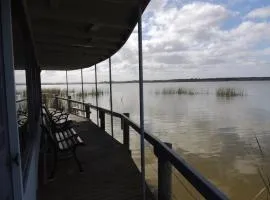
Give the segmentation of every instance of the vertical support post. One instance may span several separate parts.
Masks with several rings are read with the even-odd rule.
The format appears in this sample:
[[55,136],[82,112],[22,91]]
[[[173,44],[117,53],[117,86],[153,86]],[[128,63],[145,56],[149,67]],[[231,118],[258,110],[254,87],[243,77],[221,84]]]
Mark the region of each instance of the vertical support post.
[[[158,158],[158,199],[161,200],[171,200],[172,192],[171,193],[172,183],[172,168],[171,163],[167,160],[165,156],[162,155],[162,153],[160,153],[158,149],[155,149],[155,154]],[[164,143],[170,148],[172,148],[172,144],[170,143]]]
[[103,130],[105,130],[105,112],[101,110],[99,110],[100,125],[100,128]]
[[68,89],[69,90],[68,82],[68,78],[67,69],[66,71],[66,91],[67,89],[66,94],[67,99],[69,95]]
[[42,104],[48,105],[47,104],[46,94],[42,93]]
[[97,94],[98,96],[97,83],[97,76],[96,63],[95,66],[95,84],[96,96],[96,100],[97,114],[97,126],[99,126],[99,117],[98,102],[98,98]]
[[139,88],[140,108],[140,140],[141,160],[141,172],[142,178],[141,182],[142,186],[142,199],[145,200],[146,198],[146,193],[145,174],[145,159],[144,140],[144,101],[143,90],[144,92],[143,85],[143,64],[142,45],[142,22],[141,18],[142,14],[142,2],[143,1],[139,0],[138,15],[139,19],[138,20],[138,43],[139,71]]
[[111,133],[113,138],[114,138],[113,125],[113,117],[112,113],[113,109],[112,98],[112,82],[111,67],[111,56],[109,59],[109,74],[110,90],[110,108],[111,114],[110,112],[111,120]]
[[28,117],[29,128],[29,132],[33,134],[35,130],[35,104],[34,91],[34,87],[33,80],[34,82],[33,71],[33,66],[30,59],[29,58],[29,51],[27,52],[26,50],[26,57],[30,60],[28,60],[30,63],[29,62],[27,67],[26,65],[26,83],[27,99]]
[[68,107],[68,113],[71,113],[71,96],[68,96],[68,103],[67,101]]
[[56,110],[59,110],[59,105],[58,101],[59,103],[58,96],[59,95],[55,95],[55,104],[54,102],[55,106],[54,104]]
[[[123,119],[123,143],[126,149],[130,151],[130,130],[129,125],[126,121],[126,120]],[[130,114],[128,113],[123,113],[125,116],[129,118],[130,116]]]
[[83,83],[84,85],[83,80],[83,70],[81,67],[81,80],[82,94],[82,101],[84,104],[84,86]]
[[39,66],[37,80],[38,84],[37,82],[38,88],[38,94],[37,94],[39,98],[39,104],[40,108],[39,109],[41,114],[42,99],[42,95],[41,80],[41,70]]
[[90,113],[90,108],[89,104],[83,104],[85,105],[86,117],[88,119],[90,119],[90,115],[91,111]]
[[[0,0],[0,177],[0,199],[22,199],[23,195],[23,189],[20,151],[19,136],[17,125],[15,91],[14,68],[13,42],[11,8],[11,0]],[[12,161],[17,158],[17,162]]]

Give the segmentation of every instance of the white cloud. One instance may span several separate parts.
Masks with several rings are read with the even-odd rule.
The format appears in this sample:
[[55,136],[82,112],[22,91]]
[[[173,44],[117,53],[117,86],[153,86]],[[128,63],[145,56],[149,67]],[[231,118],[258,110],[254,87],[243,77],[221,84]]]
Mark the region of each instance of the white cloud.
[[267,7],[264,7],[253,10],[246,15],[246,18],[250,18],[250,19],[254,18],[258,18],[265,19],[270,17],[270,6],[265,6]]
[[[158,77],[161,78],[184,78],[183,74],[188,77],[199,76],[203,77],[214,76],[220,77],[223,76],[244,76],[247,74],[240,72],[252,65],[254,69],[258,65],[264,65],[265,68],[270,63],[268,59],[260,55],[253,56],[251,61],[250,57],[256,49],[256,47],[262,41],[266,44],[270,42],[269,36],[270,32],[270,24],[266,22],[262,23],[257,23],[249,21],[245,21],[234,28],[228,30],[221,28],[224,22],[235,16],[233,11],[228,10],[225,6],[208,3],[197,2],[178,8],[164,9],[154,14],[147,23],[150,27],[146,34],[150,38],[144,42],[145,54],[145,63],[151,62],[148,66],[154,70],[156,66],[160,70],[159,66],[165,64],[163,71],[175,71],[168,77]],[[240,70],[234,70],[230,72],[228,65]],[[250,72],[249,76],[252,76],[252,70],[246,70]],[[215,71],[215,75],[208,72]],[[193,73],[195,71],[199,72],[200,74]],[[175,68],[178,70],[171,70]]]
[[150,2],[147,8],[148,13],[149,12],[153,12],[151,11],[155,12],[164,8],[166,5],[168,1],[169,0],[154,0],[150,1]]
[[[247,18],[242,19],[224,5],[206,2],[195,2],[179,6],[168,6],[168,0],[151,0],[149,9],[147,9],[143,19],[143,39],[144,75],[145,79],[160,79],[181,78],[204,77],[251,76],[270,76],[270,59],[269,55],[270,43],[270,25],[269,21],[258,21]],[[137,32],[134,31],[125,45],[117,54],[112,57],[112,74],[113,80],[129,80],[138,79],[138,51]],[[54,80],[65,81],[65,73],[59,72],[44,72],[42,76],[44,81],[49,82]],[[98,64],[98,80],[108,80],[108,60]],[[70,81],[80,81],[80,71],[69,72]],[[240,19],[238,23],[227,27],[228,23],[232,23],[236,16]],[[93,77],[93,71],[85,70],[85,77]]]

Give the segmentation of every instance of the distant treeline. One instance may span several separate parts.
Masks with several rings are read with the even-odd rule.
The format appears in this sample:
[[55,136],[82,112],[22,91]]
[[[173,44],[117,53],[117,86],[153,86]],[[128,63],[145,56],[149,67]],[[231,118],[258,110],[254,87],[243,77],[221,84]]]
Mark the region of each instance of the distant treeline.
[[[144,80],[145,83],[149,83],[168,82],[215,82],[234,81],[270,81],[270,77],[227,77],[224,78],[200,78],[182,79],[176,79],[158,80]],[[138,80],[132,80],[130,81],[114,81],[111,83],[138,83]],[[64,85],[67,83],[63,82],[58,82],[60,83],[42,83],[42,85]],[[110,82],[106,81],[102,81],[104,82],[97,82],[100,84],[107,84]],[[84,84],[96,84],[93,82],[84,82]],[[81,84],[81,82],[71,82],[73,83],[68,83],[71,84]],[[15,83],[18,85],[25,85],[25,83]]]

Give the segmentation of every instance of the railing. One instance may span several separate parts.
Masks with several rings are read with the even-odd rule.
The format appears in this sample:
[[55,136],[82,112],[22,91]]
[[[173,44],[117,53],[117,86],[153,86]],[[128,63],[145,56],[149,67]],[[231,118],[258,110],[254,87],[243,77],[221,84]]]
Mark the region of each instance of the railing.
[[17,111],[19,109],[25,110],[27,106],[27,99],[26,98],[22,99],[16,100]]
[[26,98],[24,99],[16,100],[16,103],[20,103],[26,101],[27,99]]
[[[198,172],[192,167],[172,149],[170,144],[166,144],[152,134],[145,132],[145,140],[149,142],[153,146],[155,155],[158,159],[158,199],[167,200],[171,199],[172,166],[176,169],[176,170],[182,174],[182,175],[204,198],[209,199],[221,200],[228,199],[225,195]],[[121,125],[123,132],[123,144],[128,151],[130,151],[130,127],[134,129],[140,135],[140,127],[133,121],[129,117],[129,113],[124,113],[122,114],[103,108],[71,99],[71,97],[67,98],[57,97],[56,95],[55,99],[56,103],[55,104],[57,109],[59,100],[67,102],[67,111],[71,113],[75,110],[85,113],[85,117],[90,118],[90,108],[95,109],[99,113],[100,127],[103,130],[105,130],[105,113],[121,119]],[[73,102],[82,106],[81,108],[72,107]]]

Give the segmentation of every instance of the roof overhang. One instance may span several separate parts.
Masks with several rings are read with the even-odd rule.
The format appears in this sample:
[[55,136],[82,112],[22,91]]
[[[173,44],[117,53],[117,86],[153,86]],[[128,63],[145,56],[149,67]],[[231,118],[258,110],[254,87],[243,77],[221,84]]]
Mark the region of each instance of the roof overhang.
[[[37,59],[41,69],[52,70],[70,70],[89,67],[102,61],[110,57],[120,49],[125,43],[132,32],[138,21],[138,12],[139,2],[143,3],[142,8],[144,11],[150,0],[78,0],[26,0],[27,12],[29,18],[29,26],[33,34],[33,40],[36,51]],[[16,69],[24,68],[24,56],[19,54],[24,38],[20,36],[20,32],[15,29],[14,34],[15,42],[14,41],[15,63]]]

